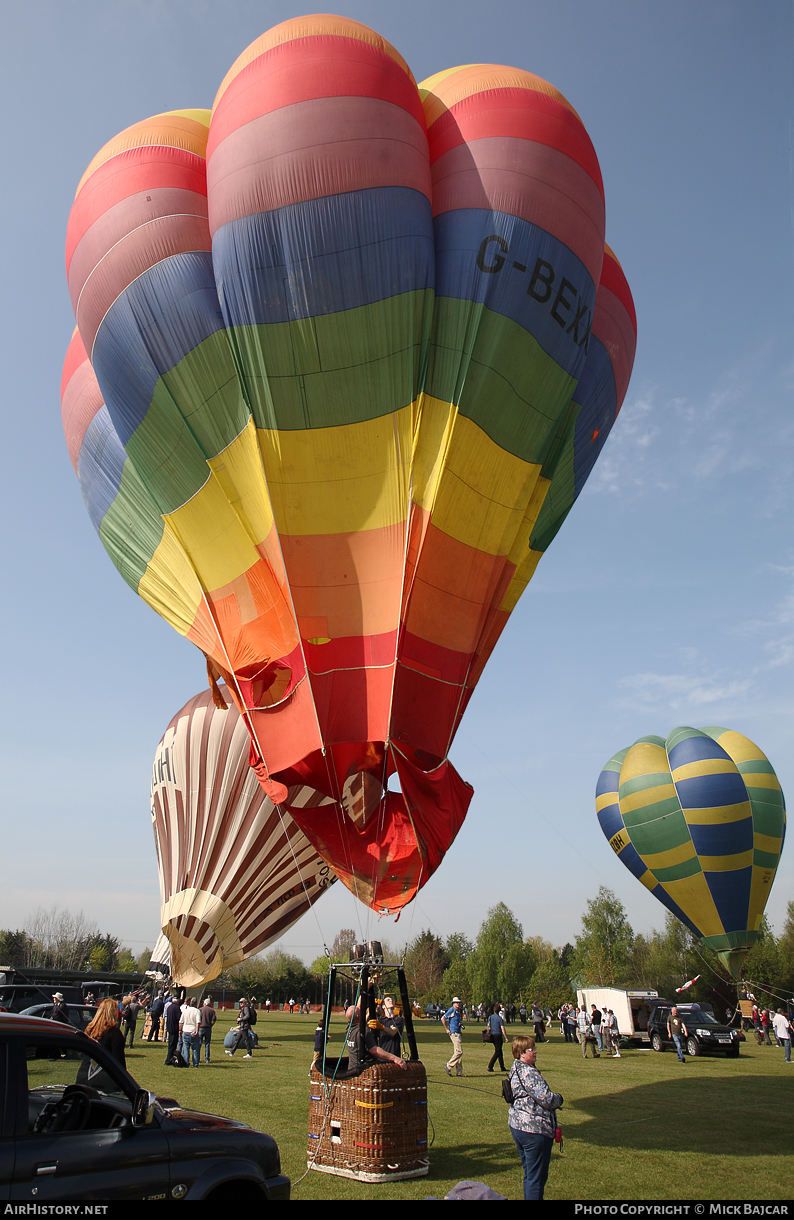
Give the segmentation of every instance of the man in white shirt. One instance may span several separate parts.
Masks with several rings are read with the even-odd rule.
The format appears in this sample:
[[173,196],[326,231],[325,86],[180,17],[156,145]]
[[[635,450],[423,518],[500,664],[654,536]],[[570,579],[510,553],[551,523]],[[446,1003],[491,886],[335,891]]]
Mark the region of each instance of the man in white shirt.
[[188,998],[185,1003],[182,1013],[179,1027],[182,1038],[184,1056],[190,1066],[192,1056],[192,1067],[199,1066],[199,1053],[200,1041],[198,1032],[200,1015],[193,998]]
[[783,1046],[786,1063],[791,1063],[791,1045],[792,1031],[791,1026],[782,1008],[780,1008],[774,1017],[772,1022],[776,1036]]

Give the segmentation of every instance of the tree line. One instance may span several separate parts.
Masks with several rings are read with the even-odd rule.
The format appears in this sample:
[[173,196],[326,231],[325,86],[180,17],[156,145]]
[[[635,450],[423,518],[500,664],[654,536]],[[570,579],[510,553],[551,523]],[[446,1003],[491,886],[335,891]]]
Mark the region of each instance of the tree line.
[[[408,944],[394,947],[383,941],[384,960],[404,964],[409,995],[422,1006],[430,1001],[447,1004],[458,994],[467,1004],[537,1002],[556,1010],[562,1003],[575,1001],[576,987],[608,986],[650,988],[671,999],[678,987],[700,974],[700,980],[684,994],[687,1000],[710,1000],[716,1009],[736,1004],[736,985],[711,951],[705,948],[673,914],[667,912],[663,929],[644,936],[633,932],[623,905],[611,891],[603,887],[587,902],[575,942],[556,947],[539,936],[525,936],[521,923],[503,902],[490,909],[474,941],[458,931],[443,939],[429,929],[420,931]],[[74,970],[143,972],[148,967],[151,949],[137,958],[114,937],[78,916],[54,906],[49,911],[39,908],[20,931],[0,931],[0,965]],[[330,957],[321,954],[307,967],[301,959],[278,946],[227,971],[210,986],[280,1004],[292,999],[323,1003],[326,998]],[[757,943],[748,954],[742,974],[759,1000],[772,1008],[794,995],[794,905],[789,901],[782,935],[777,938],[764,917]],[[331,962],[347,962],[357,938],[353,929],[341,929],[329,949]],[[354,999],[355,983],[338,978],[337,1003]]]
[[56,904],[48,910],[40,907],[26,919],[24,929],[0,930],[0,966],[8,966],[21,971],[27,968],[42,968],[55,970],[97,972],[143,972],[148,968],[152,949],[147,949],[136,958],[131,949],[123,946],[118,939],[107,932],[101,933],[98,925],[88,922],[81,911],[76,914],[59,908]]
[[[458,932],[444,941],[429,931],[422,931],[405,949],[405,968],[410,992],[423,1004],[430,1000],[448,1004],[454,994],[470,1004],[536,1002],[555,1011],[564,1002],[575,1002],[577,988],[590,986],[653,989],[663,996],[674,998],[676,990],[700,974],[698,981],[683,994],[687,1001],[710,1001],[716,1009],[736,1007],[737,985],[716,957],[671,913],[666,913],[664,928],[647,936],[633,932],[624,907],[611,890],[601,887],[595,897],[587,901],[576,940],[558,948],[537,936],[525,937],[520,923],[503,902],[490,909],[474,943]],[[749,952],[741,975],[760,1002],[774,1008],[794,995],[794,901],[789,902],[783,932],[776,938],[766,918],[762,919],[757,942]]]

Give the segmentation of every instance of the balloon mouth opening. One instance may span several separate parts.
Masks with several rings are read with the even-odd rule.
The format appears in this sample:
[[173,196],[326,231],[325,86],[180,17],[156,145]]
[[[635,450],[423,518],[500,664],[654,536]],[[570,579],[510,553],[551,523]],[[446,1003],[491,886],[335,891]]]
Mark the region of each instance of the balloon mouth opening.
[[[210,950],[206,945],[202,947],[194,937],[198,930],[196,929],[193,936],[184,934],[174,923],[170,923],[163,929],[171,947],[171,975],[178,984],[188,988],[202,985],[218,976],[224,967],[223,957],[216,938],[211,932],[212,946]],[[204,931],[210,931],[204,924]]]

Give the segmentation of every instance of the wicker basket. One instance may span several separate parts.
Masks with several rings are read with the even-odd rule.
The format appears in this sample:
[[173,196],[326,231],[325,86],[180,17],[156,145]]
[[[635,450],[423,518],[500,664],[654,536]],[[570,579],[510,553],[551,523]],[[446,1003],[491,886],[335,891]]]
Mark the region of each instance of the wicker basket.
[[310,1169],[369,1182],[384,1182],[427,1175],[429,1167],[427,1132],[427,1087],[425,1066],[419,1062],[407,1062],[405,1071],[390,1063],[373,1065],[352,1079],[334,1081],[311,1069],[308,1153],[308,1165]]

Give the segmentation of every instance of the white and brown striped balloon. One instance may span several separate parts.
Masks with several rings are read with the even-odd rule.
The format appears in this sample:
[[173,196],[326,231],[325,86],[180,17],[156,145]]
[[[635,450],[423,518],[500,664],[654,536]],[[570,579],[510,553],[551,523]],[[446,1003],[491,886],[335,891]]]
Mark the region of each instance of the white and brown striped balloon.
[[[250,738],[244,723],[227,693],[228,710],[215,708],[210,690],[192,698],[171,721],[156,750],[151,784],[151,811],[160,872],[162,930],[170,943],[172,977],[183,986],[194,987],[210,981],[227,968],[259,952],[283,934],[337,878],[282,807],[280,813],[265,794],[249,764]],[[310,787],[290,787],[286,803],[302,808],[334,803]]]

